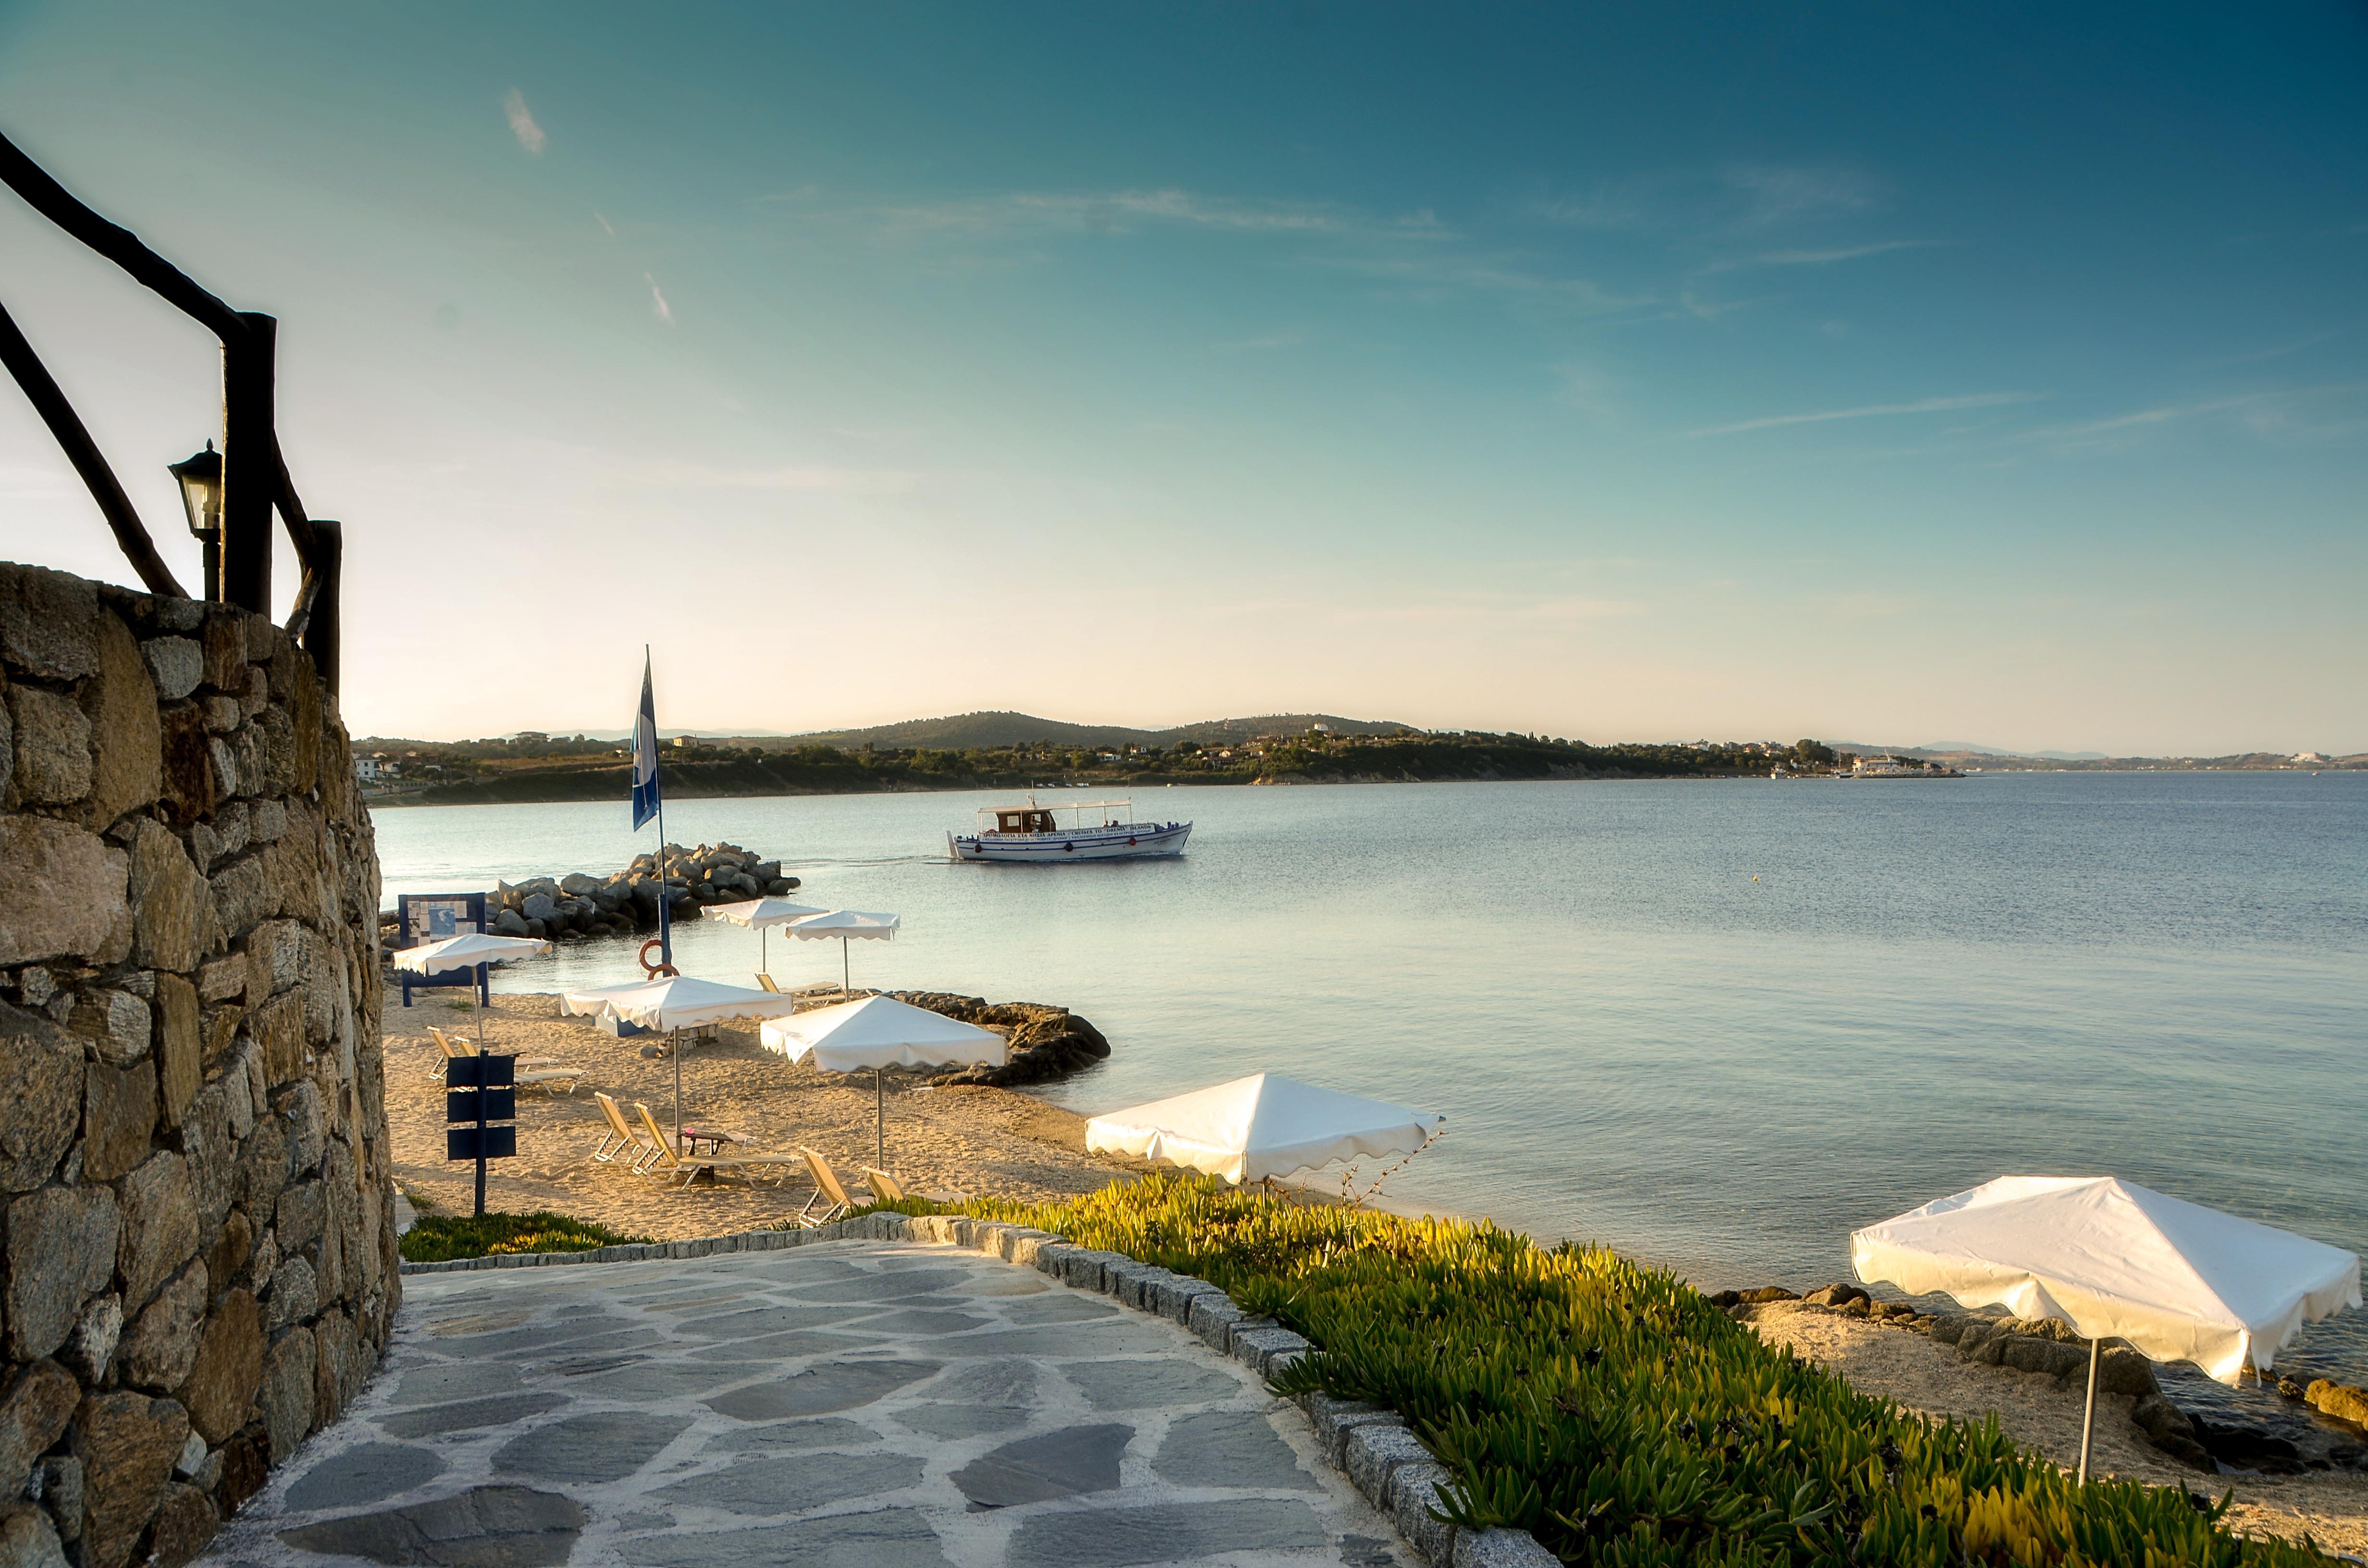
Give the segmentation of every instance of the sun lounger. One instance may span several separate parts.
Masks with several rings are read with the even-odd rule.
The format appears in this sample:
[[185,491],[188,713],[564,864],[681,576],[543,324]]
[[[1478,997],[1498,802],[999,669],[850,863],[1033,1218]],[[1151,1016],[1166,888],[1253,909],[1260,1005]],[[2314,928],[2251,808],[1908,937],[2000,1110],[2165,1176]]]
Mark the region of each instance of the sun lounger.
[[[902,1183],[889,1174],[869,1167],[862,1167],[862,1174],[875,1200],[893,1202],[901,1201],[911,1196]],[[919,1193],[919,1197],[935,1203],[956,1203],[965,1200],[967,1195],[957,1191],[944,1190]]]
[[769,974],[760,971],[756,974],[756,979],[762,989],[768,993],[777,994],[781,994],[780,987]]
[[628,1123],[616,1101],[605,1093],[595,1090],[595,1096],[609,1129],[596,1142],[591,1157],[598,1163],[611,1163],[625,1157],[629,1169],[638,1171],[652,1149]]
[[[454,1039],[430,1025],[427,1030],[442,1049],[445,1062],[457,1056],[475,1055],[477,1051],[474,1042],[464,1037]],[[523,1069],[567,1068],[567,1064],[563,1059],[518,1056],[515,1060],[515,1066]],[[430,1074],[439,1079],[445,1076],[444,1065],[440,1062]]]
[[[700,1170],[736,1171],[753,1185],[780,1185],[795,1165],[799,1156],[769,1154],[681,1154],[658,1125],[647,1105],[637,1101],[634,1108],[651,1140],[654,1151],[635,1168],[639,1174],[677,1176],[686,1187]],[[767,1172],[770,1174],[769,1184],[760,1180]]]
[[[824,1157],[811,1149],[800,1149],[815,1184],[815,1191],[795,1218],[803,1226],[813,1227],[828,1223],[854,1207],[839,1179]],[[818,1212],[815,1207],[817,1203],[825,1205]]]
[[[514,1060],[514,1085],[519,1088],[540,1088],[555,1097],[562,1090],[571,1096],[585,1075],[583,1070],[566,1064],[559,1059],[518,1057]],[[464,1039],[454,1039],[431,1026],[429,1031],[442,1050],[444,1059],[431,1072],[432,1078],[446,1079],[450,1060],[477,1054],[473,1043]]]

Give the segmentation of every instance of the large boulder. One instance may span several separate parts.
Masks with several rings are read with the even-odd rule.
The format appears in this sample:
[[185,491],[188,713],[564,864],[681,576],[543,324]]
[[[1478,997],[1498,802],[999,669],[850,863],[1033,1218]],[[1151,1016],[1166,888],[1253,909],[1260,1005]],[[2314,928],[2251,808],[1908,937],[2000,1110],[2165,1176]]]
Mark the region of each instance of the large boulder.
[[115,1271],[122,1222],[113,1193],[107,1188],[47,1187],[17,1199],[6,1210],[5,1225],[7,1270],[4,1309],[11,1358],[28,1361],[47,1356],[63,1345],[76,1322],[85,1297],[104,1289]]
[[524,896],[518,912],[529,922],[541,921],[547,926],[551,924],[557,911],[556,902],[548,892],[536,892]]

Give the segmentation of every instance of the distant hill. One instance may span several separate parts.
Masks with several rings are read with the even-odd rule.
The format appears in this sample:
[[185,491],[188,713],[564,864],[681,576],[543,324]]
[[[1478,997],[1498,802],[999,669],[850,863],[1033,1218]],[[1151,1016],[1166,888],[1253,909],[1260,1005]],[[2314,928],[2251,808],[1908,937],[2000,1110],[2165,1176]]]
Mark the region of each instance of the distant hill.
[[2064,762],[2106,760],[2110,754],[2093,751],[2073,752],[2049,751],[2020,752],[2005,747],[1965,742],[1939,742],[1915,745],[1881,744],[1844,740],[1824,742],[1836,749],[1860,755],[1890,755],[1934,759],[1951,759],[1965,757],[1994,757],[2005,759],[2036,759]]
[[789,736],[788,744],[860,747],[867,743],[882,748],[937,748],[1000,747],[1048,741],[1060,744],[1102,748],[1128,744],[1167,746],[1188,740],[1205,745],[1239,744],[1260,734],[1299,734],[1321,724],[1344,736],[1387,734],[1413,727],[1393,722],[1362,721],[1325,714],[1286,714],[1209,721],[1158,730],[1113,725],[1082,725],[1010,711],[983,711],[863,728]]

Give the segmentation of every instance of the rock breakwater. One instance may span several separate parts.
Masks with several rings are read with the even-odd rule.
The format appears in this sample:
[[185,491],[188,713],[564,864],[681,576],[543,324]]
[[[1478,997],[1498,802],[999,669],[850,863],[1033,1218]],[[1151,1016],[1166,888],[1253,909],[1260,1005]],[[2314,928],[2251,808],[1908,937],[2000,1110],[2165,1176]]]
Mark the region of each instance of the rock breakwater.
[[[673,917],[691,916],[707,905],[787,894],[800,888],[800,879],[780,873],[780,861],[726,842],[689,847],[672,844],[664,846],[665,874],[661,879],[658,857],[651,852],[639,855],[621,870],[598,876],[579,872],[537,878],[516,884],[498,882],[488,899],[488,924],[496,934],[562,940],[655,930],[662,899],[670,899]],[[393,911],[381,914],[381,926],[391,931],[396,920]],[[389,937],[390,945],[401,945],[398,934]]]
[[888,994],[900,1001],[1005,1034],[1010,1042],[1009,1059],[1002,1068],[973,1067],[931,1079],[932,1084],[1007,1087],[1050,1081],[1107,1059],[1112,1048],[1098,1028],[1063,1007],[1028,1003],[988,1004],[983,998],[935,992],[897,992]]

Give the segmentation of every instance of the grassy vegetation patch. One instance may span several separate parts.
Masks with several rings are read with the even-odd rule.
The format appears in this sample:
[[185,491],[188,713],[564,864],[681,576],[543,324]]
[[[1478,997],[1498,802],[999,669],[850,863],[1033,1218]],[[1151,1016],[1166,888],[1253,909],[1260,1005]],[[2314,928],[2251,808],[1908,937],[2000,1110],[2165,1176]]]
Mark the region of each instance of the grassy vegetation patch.
[[1543,1247],[1488,1225],[1408,1220],[1370,1211],[1302,1205],[1197,1178],[1156,1176],[1056,1206],[977,1201],[946,1211],[1031,1225],[1223,1285],[1245,1309],[1274,1315],[1319,1347],[1277,1380],[1286,1393],[1314,1390],[1384,1403],[1403,1414],[1456,1478],[1445,1511],[1461,1526],[1527,1528],[1566,1562],[1620,1568],[1696,1565],[2130,1568],[2299,1568],[2326,1562],[2302,1547],[2238,1538],[2222,1523],[2227,1503],[2121,1480],[2082,1485],[1998,1429],[1917,1416],[1764,1343],[1670,1274],[1637,1267],[1598,1246]]
[[597,1224],[546,1210],[525,1214],[490,1212],[481,1217],[437,1213],[420,1215],[400,1240],[401,1256],[407,1262],[428,1263],[500,1255],[583,1252],[610,1245],[644,1242],[649,1238],[622,1233]]

